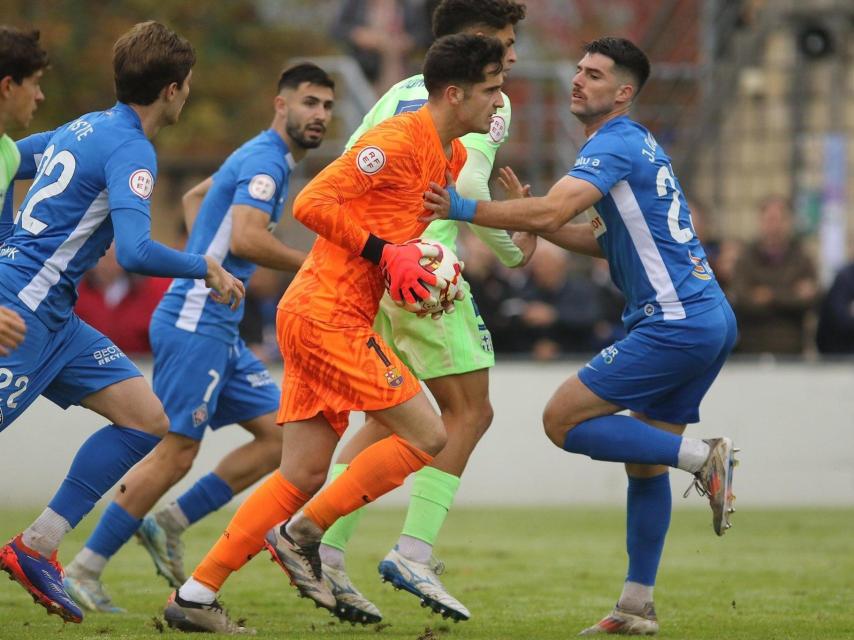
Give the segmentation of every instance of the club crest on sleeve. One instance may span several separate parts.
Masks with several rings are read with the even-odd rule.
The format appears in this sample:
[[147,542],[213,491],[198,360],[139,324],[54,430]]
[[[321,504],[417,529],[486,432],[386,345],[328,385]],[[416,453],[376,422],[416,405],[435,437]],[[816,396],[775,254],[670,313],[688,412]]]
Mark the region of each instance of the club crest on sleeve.
[[153,191],[154,179],[150,171],[146,169],[138,169],[132,173],[129,179],[129,186],[132,192],[143,199],[148,199]]
[[492,116],[489,135],[492,140],[497,143],[501,142],[505,136],[506,126],[505,120],[501,115],[496,114]]
[[251,197],[257,200],[264,201],[268,201],[274,198],[276,186],[274,179],[270,176],[266,174],[256,174],[251,180],[248,187],[248,191]]
[[383,151],[377,147],[373,146],[369,146],[362,149],[357,156],[357,165],[360,171],[368,175],[372,175],[380,171],[385,165],[386,161],[386,157]]

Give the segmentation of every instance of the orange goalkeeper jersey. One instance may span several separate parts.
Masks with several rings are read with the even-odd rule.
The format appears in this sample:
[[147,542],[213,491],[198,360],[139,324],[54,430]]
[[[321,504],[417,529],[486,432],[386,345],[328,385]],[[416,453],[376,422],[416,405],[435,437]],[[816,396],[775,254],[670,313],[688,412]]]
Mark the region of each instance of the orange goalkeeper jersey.
[[445,186],[447,170],[456,179],[466,160],[466,148],[457,140],[453,141],[450,161],[446,156],[430,113],[426,106],[415,112],[401,114],[386,120],[364,134],[354,146],[320,172],[300,193],[294,204],[294,217],[319,235],[303,265],[279,303],[280,308],[316,321],[343,327],[371,325],[376,315],[379,301],[385,290],[385,284],[379,267],[359,256],[370,233],[390,242],[401,243],[419,236],[428,224],[417,219],[426,213],[423,205],[423,195],[431,181]]

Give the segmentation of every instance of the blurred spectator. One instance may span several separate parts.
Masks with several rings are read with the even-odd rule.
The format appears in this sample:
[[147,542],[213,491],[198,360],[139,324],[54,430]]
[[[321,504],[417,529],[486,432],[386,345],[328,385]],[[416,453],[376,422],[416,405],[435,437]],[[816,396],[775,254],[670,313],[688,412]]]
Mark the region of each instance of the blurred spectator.
[[430,9],[436,4],[423,0],[344,0],[331,29],[332,36],[340,41],[357,61],[368,80],[372,83],[377,94],[381,95],[392,85],[411,74],[407,66],[408,55],[417,49],[429,46],[431,39],[430,27],[431,21]]
[[736,267],[744,249],[742,241],[734,239],[725,239],[720,242],[716,258],[712,268],[716,278],[723,289],[729,294],[735,277]]
[[836,276],[830,289],[822,302],[819,317],[817,335],[817,342],[818,350],[822,353],[833,354],[854,353],[854,263],[848,263]]
[[758,238],[746,248],[736,265],[735,274],[729,293],[738,317],[740,338],[737,350],[746,353],[762,353],[799,354],[804,352],[807,344],[805,326],[807,316],[817,299],[818,289],[815,265],[793,233],[793,215],[788,201],[782,197],[774,196],[765,200],[760,207]]
[[276,339],[276,309],[278,303],[294,274],[280,272],[276,270],[258,267],[250,279],[244,303],[245,307],[244,316],[239,328],[240,336],[259,359],[266,364],[281,362],[281,357]]
[[609,306],[603,290],[591,277],[589,261],[571,254],[547,242],[542,242],[527,266],[528,278],[519,295],[524,302],[517,320],[519,339],[527,352],[538,360],[551,360],[568,353],[587,352],[609,343],[613,335],[613,323],[619,316],[607,318]]
[[117,263],[113,244],[93,269],[86,273],[79,285],[75,311],[83,320],[106,335],[126,354],[150,354],[148,330],[151,315],[171,282],[171,279],[151,277],[128,273]]

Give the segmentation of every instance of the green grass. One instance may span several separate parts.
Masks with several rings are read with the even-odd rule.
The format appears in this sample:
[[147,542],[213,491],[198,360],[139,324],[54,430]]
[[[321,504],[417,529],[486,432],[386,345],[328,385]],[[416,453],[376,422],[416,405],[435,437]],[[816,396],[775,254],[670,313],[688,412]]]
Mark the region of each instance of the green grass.
[[[437,548],[448,568],[444,583],[474,612],[472,621],[453,625],[419,607],[415,598],[379,583],[375,566],[395,540],[402,521],[402,511],[376,509],[367,514],[348,552],[350,574],[366,595],[372,598],[386,616],[382,626],[358,627],[337,623],[329,615],[297,597],[292,587],[264,553],[231,578],[222,595],[231,612],[259,630],[258,637],[296,640],[332,638],[434,640],[567,639],[608,612],[617,598],[625,571],[623,515],[620,509],[544,508],[514,509],[459,509],[452,512]],[[735,517],[735,527],[722,540],[714,537],[706,510],[680,510],[675,513],[658,581],[656,604],[662,627],[659,638],[796,640],[854,638],[854,509],[754,510],[742,509]],[[104,578],[115,601],[129,609],[125,615],[88,614],[82,625],[63,624],[57,616],[46,616],[15,583],[0,581],[0,638],[28,639],[63,638],[160,638],[159,619],[169,588],[156,576],[143,548],[132,542],[111,563]],[[188,561],[197,562],[223,528],[231,513],[220,513],[198,524],[187,534]],[[36,511],[0,510],[4,536],[20,530],[34,518]],[[90,518],[62,544],[61,559],[70,561],[96,520]],[[163,633],[177,639],[178,632],[166,629]]]

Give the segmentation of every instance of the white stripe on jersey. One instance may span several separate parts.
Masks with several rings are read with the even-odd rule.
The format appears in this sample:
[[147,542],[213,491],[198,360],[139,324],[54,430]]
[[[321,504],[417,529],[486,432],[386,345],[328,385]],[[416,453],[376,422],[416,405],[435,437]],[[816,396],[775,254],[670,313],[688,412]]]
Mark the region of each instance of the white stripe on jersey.
[[84,244],[110,213],[108,194],[105,189],[93,201],[80,220],[77,226],[50,257],[46,260],[43,266],[29,284],[18,293],[18,297],[33,313],[48,295],[49,291],[58,281],[70,262]]
[[[193,286],[187,293],[175,326],[186,331],[195,332],[197,327],[210,291],[206,285],[204,279],[196,279]],[[221,265],[229,251],[232,226],[232,209],[229,208],[204,255],[211,257]]]
[[665,320],[685,319],[686,314],[660,253],[657,247],[635,196],[628,182],[623,179],[613,186],[610,193],[633,242],[649,281],[656,293],[656,299],[660,304]]

